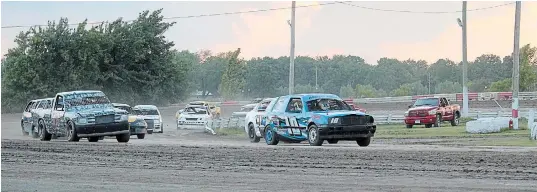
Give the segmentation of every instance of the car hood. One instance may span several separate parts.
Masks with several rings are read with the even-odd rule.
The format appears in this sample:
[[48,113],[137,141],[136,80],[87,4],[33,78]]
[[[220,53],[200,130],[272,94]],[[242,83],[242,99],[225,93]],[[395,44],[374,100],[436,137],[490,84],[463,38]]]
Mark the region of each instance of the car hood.
[[312,112],[315,114],[326,116],[332,117],[336,117],[350,115],[365,115],[367,114],[360,111],[348,111],[344,110],[346,111],[326,111]]
[[423,110],[429,110],[436,109],[439,107],[433,106],[421,106],[417,107],[409,108],[408,111]]
[[138,117],[140,117],[144,119],[160,119],[160,116],[158,115],[138,115]]
[[184,114],[181,114],[180,118],[198,118],[209,117],[209,115],[205,114],[188,114],[182,113]]
[[103,108],[99,109],[86,109],[75,112],[81,116],[89,117],[94,116],[112,115],[114,115],[117,113],[121,112],[122,111],[118,111],[113,108],[108,108],[102,109]]

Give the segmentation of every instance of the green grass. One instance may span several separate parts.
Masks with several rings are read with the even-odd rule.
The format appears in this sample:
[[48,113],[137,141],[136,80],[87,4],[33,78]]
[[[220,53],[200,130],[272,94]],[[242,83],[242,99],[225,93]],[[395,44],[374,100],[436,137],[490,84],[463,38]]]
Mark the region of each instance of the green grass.
[[406,128],[405,125],[377,125],[377,131],[375,134],[375,138],[384,139],[394,138],[401,139],[416,139],[439,138],[474,138],[493,137],[497,136],[504,137],[521,137],[528,136],[529,132],[526,130],[512,130],[504,129],[499,133],[477,134],[471,134],[466,132],[464,126],[458,126],[454,127],[449,125],[445,125],[441,127],[425,128],[422,126],[415,126],[412,128]]
[[522,137],[518,138],[512,138],[501,140],[483,140],[475,142],[475,144],[482,146],[512,146],[531,147],[537,147],[537,141],[533,140],[529,140],[529,137]]

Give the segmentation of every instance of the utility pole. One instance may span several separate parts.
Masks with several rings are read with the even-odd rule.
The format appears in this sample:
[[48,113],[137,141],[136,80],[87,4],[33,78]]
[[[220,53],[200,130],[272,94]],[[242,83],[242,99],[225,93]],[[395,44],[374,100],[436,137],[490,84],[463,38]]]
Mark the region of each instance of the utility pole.
[[315,69],[315,89],[317,92],[318,88],[318,68],[316,64]]
[[289,80],[289,94],[293,94],[294,92],[294,63],[295,39],[295,8],[296,2],[292,0],[291,22],[289,24],[291,27],[291,40],[290,57],[290,61]]
[[459,25],[462,29],[462,39],[463,71],[463,77],[462,81],[463,87],[463,112],[462,116],[467,118],[469,109],[468,98],[467,76],[468,65],[467,60],[467,20],[466,16],[467,8],[467,1],[463,1],[462,9],[462,22],[461,19],[457,20]]
[[518,113],[519,105],[519,97],[518,99],[519,91],[519,62],[520,48],[519,44],[520,38],[520,28],[521,6],[521,1],[516,1],[515,18],[514,37],[514,41],[513,64],[513,77],[512,83],[513,81],[512,87],[513,85],[512,102],[512,108],[513,128],[515,129],[519,129]]

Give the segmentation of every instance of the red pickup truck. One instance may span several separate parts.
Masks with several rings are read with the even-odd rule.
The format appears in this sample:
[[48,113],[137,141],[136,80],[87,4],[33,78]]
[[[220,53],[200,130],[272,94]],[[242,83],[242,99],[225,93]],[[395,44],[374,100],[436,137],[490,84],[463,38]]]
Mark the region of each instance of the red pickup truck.
[[415,125],[425,125],[426,128],[435,127],[439,127],[439,124],[444,121],[450,121],[451,125],[455,126],[459,125],[459,118],[461,117],[460,110],[460,106],[457,104],[450,104],[448,100],[444,97],[431,97],[427,98],[420,98],[416,100],[414,104],[409,106],[408,112],[405,112],[405,117],[404,121],[407,128],[411,128]]

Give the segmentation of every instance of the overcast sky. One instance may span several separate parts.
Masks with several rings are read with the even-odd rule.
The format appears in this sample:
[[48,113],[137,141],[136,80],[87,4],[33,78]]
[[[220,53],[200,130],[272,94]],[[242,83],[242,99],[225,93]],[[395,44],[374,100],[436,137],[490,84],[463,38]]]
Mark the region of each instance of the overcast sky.
[[[296,9],[296,55],[307,55],[311,56],[340,54],[361,56],[369,63],[375,63],[380,57],[392,57],[400,59],[422,59],[433,62],[440,58],[447,58],[457,61],[461,61],[461,29],[455,21],[462,13],[434,14],[387,12],[364,9],[342,4],[327,5]],[[177,24],[165,34],[168,39],[175,42],[175,48],[196,51],[207,49],[217,52],[229,51],[240,47],[244,58],[268,56],[276,57],[289,55],[290,41],[290,29],[286,21],[290,18],[290,9],[276,11],[196,18],[176,19]],[[46,24],[48,20],[57,20],[61,17],[67,17],[71,23],[80,22],[87,18],[91,22],[117,19],[119,17],[126,19],[135,19],[140,11],[164,8],[163,13],[165,17],[183,16],[286,7],[290,7],[292,2],[186,2],[1,2],[1,26]],[[513,47],[514,13],[515,8],[514,4],[491,9],[468,12],[468,59],[472,60],[485,52],[503,56],[511,54]],[[453,12],[461,10],[462,3],[453,1],[445,2],[373,2],[357,1],[350,4],[372,8],[417,11],[442,11]],[[521,46],[528,43],[537,46],[537,2],[524,1],[522,5],[521,34]],[[19,32],[28,28],[10,28],[1,30],[1,54],[6,54],[8,49],[15,46],[14,39]],[[468,10],[504,4],[509,2],[493,1],[491,2],[468,2]],[[324,3],[299,1],[296,6]]]

